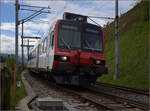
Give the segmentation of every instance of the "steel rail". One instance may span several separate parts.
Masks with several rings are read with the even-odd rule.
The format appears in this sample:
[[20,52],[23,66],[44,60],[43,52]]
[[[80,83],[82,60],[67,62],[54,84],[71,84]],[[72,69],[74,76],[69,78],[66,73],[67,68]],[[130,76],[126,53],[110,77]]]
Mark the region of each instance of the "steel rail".
[[142,109],[146,111],[148,110],[149,106],[149,104],[146,104],[139,102],[128,99],[116,96],[109,94],[103,93],[99,93],[114,100],[118,102],[121,102],[129,104],[131,106]]
[[[149,107],[148,106],[150,105],[139,102],[124,98],[117,96],[116,96],[109,94],[98,92],[94,90],[89,89],[89,91],[93,91],[91,92],[96,94],[93,94],[97,96],[97,97],[102,96],[106,97],[106,98],[111,100],[109,101],[113,100],[115,102],[112,104],[118,104],[120,105],[120,103],[125,104],[126,104],[130,105],[127,107],[121,107],[123,106],[112,106],[111,103],[113,102],[108,103],[108,102],[105,103],[98,100],[95,100],[98,98],[93,98],[88,96],[76,91],[72,90],[59,86],[55,84],[55,88],[56,87],[66,92],[68,92],[72,94],[74,94],[80,97],[81,98],[96,104],[100,106],[102,106],[110,110],[117,110],[124,109],[128,108],[129,107],[129,108],[139,108],[143,110],[147,111]],[[130,107],[129,106],[132,106],[133,107]]]
[[95,104],[103,107],[110,110],[117,110],[122,108],[123,107],[114,106],[108,105],[110,104],[104,103],[102,102],[92,98],[80,93],[80,92],[75,91],[70,89],[59,86],[55,84],[53,84],[54,88],[55,86],[56,88],[61,90],[62,91],[67,92],[71,95],[80,97],[80,98],[91,102]]
[[146,95],[149,96],[149,90],[147,89],[131,88],[131,87],[116,85],[114,84],[99,82],[95,82],[97,83],[94,85],[100,86],[109,87],[118,89],[126,91],[131,92],[138,94]]

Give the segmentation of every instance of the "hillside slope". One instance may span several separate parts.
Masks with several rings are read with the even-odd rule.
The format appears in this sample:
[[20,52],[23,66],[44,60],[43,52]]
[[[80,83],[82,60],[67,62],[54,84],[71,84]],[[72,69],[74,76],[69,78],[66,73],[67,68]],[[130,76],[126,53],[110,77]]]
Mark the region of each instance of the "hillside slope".
[[115,72],[115,45],[114,26],[114,22],[113,22],[106,26],[105,30],[106,48],[106,64],[109,70],[109,71],[108,75],[105,75],[99,78],[98,81],[108,82],[111,83],[129,86],[132,87],[143,88],[147,88],[149,87],[148,83],[149,79],[148,69],[149,59],[148,47],[149,37],[148,39],[149,33],[149,16],[148,1],[143,1],[139,3],[135,6],[135,7],[120,17],[119,27],[120,43],[120,57],[119,72],[119,76],[117,80],[113,80],[113,76]]

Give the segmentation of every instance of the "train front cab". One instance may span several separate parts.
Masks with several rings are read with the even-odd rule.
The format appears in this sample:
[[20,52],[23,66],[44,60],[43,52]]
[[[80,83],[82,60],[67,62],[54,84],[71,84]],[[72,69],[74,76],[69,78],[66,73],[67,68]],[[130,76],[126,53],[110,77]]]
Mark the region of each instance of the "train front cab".
[[87,85],[95,82],[97,78],[98,77],[99,77],[103,74],[107,74],[107,69],[105,66],[105,55],[104,38],[104,34],[102,28],[98,27],[98,26],[87,23],[85,23],[74,21],[58,20],[56,23],[54,31],[55,39],[54,37],[55,44],[54,55],[54,59],[52,71],[53,78],[55,79],[56,83],[61,84],[83,85]]

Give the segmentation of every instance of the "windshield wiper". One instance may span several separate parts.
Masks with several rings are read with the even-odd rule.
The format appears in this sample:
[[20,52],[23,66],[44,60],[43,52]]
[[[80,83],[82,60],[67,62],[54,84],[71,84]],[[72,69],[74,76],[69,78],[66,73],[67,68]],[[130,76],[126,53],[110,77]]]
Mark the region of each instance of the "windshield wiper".
[[86,47],[83,47],[90,50],[93,52],[94,51],[102,51],[102,49],[99,49],[91,48],[87,40],[85,40],[86,45],[87,43]]
[[98,49],[85,47],[85,49],[88,49],[92,51],[92,52],[95,51],[102,51],[104,49]]
[[91,50],[93,53],[93,49],[89,47],[91,46],[90,45],[87,40],[85,40],[86,46],[83,48]]
[[61,38],[61,39],[66,47],[69,49],[70,49],[70,46],[66,43],[62,37]]
[[90,46],[87,40],[85,40],[85,44],[86,43],[88,48],[90,48]]

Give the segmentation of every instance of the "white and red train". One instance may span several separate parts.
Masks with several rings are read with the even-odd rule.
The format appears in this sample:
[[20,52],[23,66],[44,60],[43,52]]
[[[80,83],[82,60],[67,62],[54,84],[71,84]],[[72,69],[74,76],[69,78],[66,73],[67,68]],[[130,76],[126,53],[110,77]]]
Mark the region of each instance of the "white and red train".
[[53,78],[54,81],[59,84],[84,85],[87,85],[95,82],[97,78],[101,76],[103,74],[107,74],[107,69],[105,66],[105,46],[103,29],[101,27],[88,23],[87,22],[87,17],[85,16],[69,13],[65,12],[62,20],[57,20],[56,23],[51,26],[46,34],[38,42],[31,50],[29,55],[28,66],[29,69],[38,71],[45,72],[47,78]]

